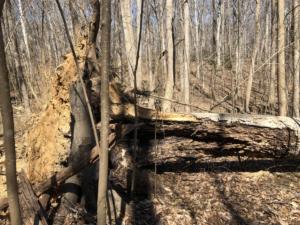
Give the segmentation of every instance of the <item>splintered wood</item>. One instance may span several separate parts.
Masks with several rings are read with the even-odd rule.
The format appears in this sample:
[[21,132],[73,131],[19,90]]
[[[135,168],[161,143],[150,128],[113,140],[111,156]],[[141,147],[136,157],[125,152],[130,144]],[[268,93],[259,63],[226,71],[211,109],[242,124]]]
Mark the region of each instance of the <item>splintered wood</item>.
[[19,175],[20,183],[19,187],[20,191],[19,198],[20,198],[20,202],[22,209],[23,224],[27,225],[38,224],[48,225],[45,215],[45,213],[39,202],[37,197],[34,192],[30,183],[24,171],[22,171]]

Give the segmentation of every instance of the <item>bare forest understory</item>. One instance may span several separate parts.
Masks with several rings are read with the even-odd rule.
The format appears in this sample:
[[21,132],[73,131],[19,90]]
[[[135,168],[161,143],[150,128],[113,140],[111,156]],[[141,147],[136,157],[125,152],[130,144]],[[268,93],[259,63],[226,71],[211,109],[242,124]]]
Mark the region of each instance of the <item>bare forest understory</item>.
[[[110,86],[111,114],[110,158],[109,193],[109,221],[113,224],[203,224],[211,225],[232,224],[300,225],[300,173],[299,120],[281,117],[229,114],[232,110],[242,112],[244,99],[238,99],[233,107],[231,98],[223,98],[230,93],[229,71],[225,68],[217,72],[215,94],[214,100],[208,88],[210,80],[209,75],[214,68],[206,61],[203,73],[209,76],[201,83],[192,72],[190,80],[191,87],[191,102],[193,114],[167,113],[143,108],[148,102],[149,97],[140,97],[138,112],[138,150],[134,158],[133,121],[135,116],[130,93],[123,93],[121,85],[116,81],[112,81]],[[18,172],[25,171],[19,174],[22,190],[21,201],[26,224],[33,224],[33,219],[43,224],[95,224],[97,181],[97,151],[90,145],[89,152],[82,153],[80,161],[70,166],[69,160],[71,145],[72,127],[70,90],[76,79],[75,65],[71,54],[67,54],[62,64],[58,66],[51,82],[50,100],[41,111],[30,118],[23,118],[22,107],[15,106],[17,162]],[[4,172],[4,155],[0,138],[0,210],[0,224],[7,224],[8,215]],[[75,50],[81,67],[86,60],[85,55],[86,42],[82,40]],[[264,94],[254,91],[251,105],[260,106],[265,101]],[[92,89],[92,102],[99,102],[97,89]],[[73,204],[64,193],[70,193],[78,196]],[[40,204],[25,198],[34,190],[33,199],[39,198]],[[175,111],[183,111],[184,106],[174,103]],[[264,107],[251,110],[263,114]],[[79,172],[76,180],[72,180],[73,175]],[[129,194],[133,184],[134,194]],[[253,89],[261,89],[254,83]],[[131,182],[134,170],[135,182]],[[95,106],[94,111],[100,110]],[[39,207],[43,207],[42,214]]]

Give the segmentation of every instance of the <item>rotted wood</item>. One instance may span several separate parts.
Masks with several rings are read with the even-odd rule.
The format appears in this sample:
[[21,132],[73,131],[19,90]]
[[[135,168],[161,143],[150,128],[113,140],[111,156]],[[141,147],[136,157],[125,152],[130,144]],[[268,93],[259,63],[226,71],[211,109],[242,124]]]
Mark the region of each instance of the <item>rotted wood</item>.
[[40,204],[37,197],[34,192],[30,183],[24,171],[23,172],[19,173],[20,185],[20,201],[22,209],[22,215],[23,223],[26,224],[30,225],[35,224],[39,224],[48,225],[47,220],[45,215],[46,215],[44,210]]
[[235,155],[264,158],[288,158],[299,159],[299,150],[297,134],[293,130],[287,129],[273,129],[260,127],[246,126],[238,124],[225,124],[221,125],[217,123],[209,121],[204,123],[194,124],[164,124],[157,128],[158,136],[157,145],[152,135],[154,132],[154,125],[148,124],[148,128],[145,127],[140,130],[140,142],[141,144],[137,162],[140,166],[151,164],[162,164],[168,162],[176,162],[186,158],[200,160],[206,156],[216,157],[227,156],[237,156]]
[[[196,113],[192,114],[170,113],[158,112],[154,110],[141,107],[138,107],[138,117],[147,124],[140,130],[141,137],[146,135],[149,140],[154,133],[155,122],[161,125],[157,128],[157,133],[164,133],[168,136],[173,137],[166,140],[161,140],[161,148],[163,149],[159,155],[162,161],[170,156],[175,157],[181,155],[181,157],[195,157],[200,153],[210,154],[214,156],[225,155],[230,155],[238,153],[242,155],[261,157],[291,157],[300,158],[300,118],[281,117],[260,115],[238,114]],[[135,115],[133,104],[129,103],[121,105],[112,103],[111,110],[112,117],[117,120],[121,118],[129,119],[133,119]],[[143,157],[146,155],[141,154],[141,158],[151,159],[153,148],[150,143],[149,149],[147,150],[150,157]],[[186,150],[191,149],[191,151],[184,151]]]

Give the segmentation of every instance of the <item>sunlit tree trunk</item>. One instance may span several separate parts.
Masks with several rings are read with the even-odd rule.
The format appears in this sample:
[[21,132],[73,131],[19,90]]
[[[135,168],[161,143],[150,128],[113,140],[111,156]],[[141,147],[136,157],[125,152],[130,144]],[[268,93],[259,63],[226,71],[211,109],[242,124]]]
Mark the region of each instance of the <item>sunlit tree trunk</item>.
[[293,7],[294,27],[294,57],[293,62],[294,60],[294,71],[293,92],[293,116],[298,117],[300,116],[299,109],[299,99],[300,101],[299,94],[299,88],[300,82],[299,78],[300,74],[300,27],[300,8],[299,10],[300,4],[300,0],[293,0]]
[[285,28],[284,17],[285,1],[283,0],[278,0],[277,8],[278,20],[278,51],[279,49],[278,58],[278,79],[277,77],[278,83],[278,93],[279,115],[281,116],[287,116],[288,111],[287,102],[287,90],[286,83],[285,62]]
[[122,21],[124,32],[124,36],[125,48],[128,66],[129,81],[128,86],[129,84],[131,88],[133,88],[134,78],[133,71],[135,58],[136,50],[134,40],[135,40],[132,26],[131,7],[131,0],[122,0],[121,2],[120,0],[120,5],[122,17]]
[[[147,39],[146,43],[147,51],[147,58],[148,82],[148,88],[150,92],[153,92],[155,88],[155,79],[153,71],[153,60],[152,51],[151,47],[155,44],[152,42],[151,35],[150,23],[149,19],[148,20],[148,25],[146,29]],[[153,98],[150,98],[148,104],[149,108],[154,108],[154,102],[155,102]],[[148,6],[147,11],[148,9],[148,18],[149,18],[150,18],[149,13],[150,10]]]
[[[137,69],[137,85],[138,89],[141,89],[142,87],[142,83],[143,79],[144,79],[142,75],[143,75],[142,70],[143,61],[141,57],[141,51],[139,51],[139,55],[138,57],[139,61]],[[136,47],[139,38],[140,32],[144,32],[140,30],[140,25],[139,27],[140,22],[140,18],[141,17],[137,16],[137,22],[136,43]],[[137,0],[137,15],[140,15],[141,11],[141,6],[142,0]],[[142,43],[141,46],[142,48]],[[136,48],[137,50],[137,47]]]
[[[166,30],[167,60],[168,64],[167,67],[167,76],[165,92],[165,97],[168,99],[173,99],[174,79],[173,61],[174,55],[173,43],[172,32],[172,28],[173,8],[173,0],[166,0]],[[167,101],[164,101],[162,107],[164,112],[165,111],[170,111],[171,109],[171,102]]]
[[232,106],[234,107],[236,103],[239,93],[239,81],[241,74],[241,56],[242,58],[241,51],[241,4],[240,0],[237,0],[236,19],[237,32],[236,36],[237,40],[236,39],[235,58],[236,62],[235,63],[235,76],[232,80]]
[[[22,225],[21,217],[21,213],[18,195],[17,173],[16,168],[16,153],[15,148],[14,127],[13,112],[11,100],[10,95],[10,88],[7,68],[2,29],[2,23],[0,23],[0,97],[1,111],[4,134],[5,163],[6,171],[6,178],[7,190],[9,205],[9,212],[11,225]],[[0,0],[0,18],[3,19],[3,7],[5,0]]]
[[[120,3],[122,17],[122,21],[124,32],[124,39],[127,59],[128,65],[129,80],[129,84],[130,88],[133,88],[134,80],[133,70],[135,66],[136,53],[137,51],[135,40],[136,40],[133,29],[132,24],[131,4],[131,0],[121,0]],[[138,67],[137,74],[137,79],[139,85],[141,76],[139,68]],[[140,86],[137,87],[140,88]]]
[[246,91],[245,110],[247,112],[249,112],[249,106],[251,95],[253,79],[255,69],[255,65],[257,54],[259,49],[260,41],[260,0],[256,0],[256,4],[255,23],[255,41],[251,59],[251,65],[249,73]]
[[274,110],[276,100],[275,99],[275,83],[276,79],[277,63],[277,57],[274,57],[273,55],[276,51],[277,53],[277,31],[276,26],[277,28],[276,18],[277,12],[276,14],[277,4],[277,0],[272,0],[271,13],[271,27],[272,25],[271,32],[271,50],[270,52],[272,57],[270,63],[271,61],[271,65],[270,84],[269,93],[268,104],[272,112],[272,110]]
[[[190,104],[190,86],[189,82],[190,66],[190,27],[189,29],[190,23],[189,24],[190,19],[189,6],[189,2],[188,0],[184,0],[183,11],[184,9],[184,47],[185,45],[184,54],[184,91],[183,89],[184,95],[184,103],[186,104]],[[186,106],[185,109],[186,112],[190,112],[190,106]]]
[[160,16],[159,23],[160,41],[160,48],[161,66],[161,70],[160,72],[163,77],[167,76],[167,54],[165,54],[166,50],[166,43],[165,32],[166,34],[164,19],[164,7],[163,2],[162,0],[159,4]]
[[217,4],[217,8],[215,13],[217,14],[216,17],[216,35],[215,33],[216,39],[216,55],[217,59],[216,64],[217,62],[217,67],[221,66],[221,41],[222,43],[221,37],[221,33],[222,15],[224,5],[225,4],[220,1],[222,0],[218,0]]
[[194,9],[195,23],[195,30],[196,36],[195,45],[196,63],[197,61],[196,68],[196,76],[199,80],[200,78],[200,65],[201,67],[200,58],[200,45],[199,28],[199,16],[201,16],[203,15],[199,15],[199,8],[198,3],[200,3],[196,0],[195,1]]

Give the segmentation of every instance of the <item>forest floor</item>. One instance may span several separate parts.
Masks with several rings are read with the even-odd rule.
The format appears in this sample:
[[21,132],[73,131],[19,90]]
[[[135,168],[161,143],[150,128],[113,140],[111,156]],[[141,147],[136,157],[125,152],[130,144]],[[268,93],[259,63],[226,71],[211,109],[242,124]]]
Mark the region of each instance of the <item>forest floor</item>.
[[295,163],[283,164],[269,160],[243,159],[239,162],[232,157],[222,159],[214,160],[211,162],[187,165],[174,166],[157,170],[157,175],[152,170],[148,175],[153,184],[156,179],[156,185],[152,187],[150,197],[138,201],[134,207],[134,217],[138,224],[192,224],[223,225],[227,224],[234,225],[258,225],[268,224],[277,225],[300,225],[300,172],[299,163]]
[[[131,224],[134,218],[137,224],[160,224],[164,225],[181,224],[217,225],[238,224],[261,225],[265,224],[284,225],[300,225],[300,164],[296,162],[289,164],[277,161],[242,158],[229,157],[217,159],[203,164],[197,164],[174,166],[166,168],[158,168],[158,173],[154,174],[153,170],[147,171],[150,181],[156,180],[155,186],[146,198],[141,198],[134,202],[130,211],[126,211],[124,215],[118,215],[118,221],[124,224]],[[32,183],[41,181],[63,168],[66,162],[70,145],[70,111],[68,101],[68,86],[74,79],[74,68],[69,55],[57,70],[51,93],[52,98],[43,111],[26,120],[20,111],[16,110],[15,118],[16,124],[16,141],[18,170],[25,168]],[[216,103],[209,95],[209,76],[205,80],[205,89],[201,88],[196,77],[191,75],[192,92],[192,104],[208,110]],[[0,146],[0,198],[6,196],[4,169],[4,157],[3,150]],[[217,82],[219,86],[224,85],[230,91],[229,71],[220,74]],[[214,111],[219,112],[230,112],[230,104],[230,100],[224,105],[216,107]],[[216,99],[220,102],[226,96],[226,92],[215,91]],[[255,94],[254,100],[262,102],[265,97],[263,94]],[[207,64],[207,75],[212,69],[211,65]],[[0,216],[0,224],[5,224],[4,220]],[[184,107],[178,106],[176,111],[180,111]],[[220,90],[217,85],[215,90]],[[259,107],[255,111],[260,112]]]

